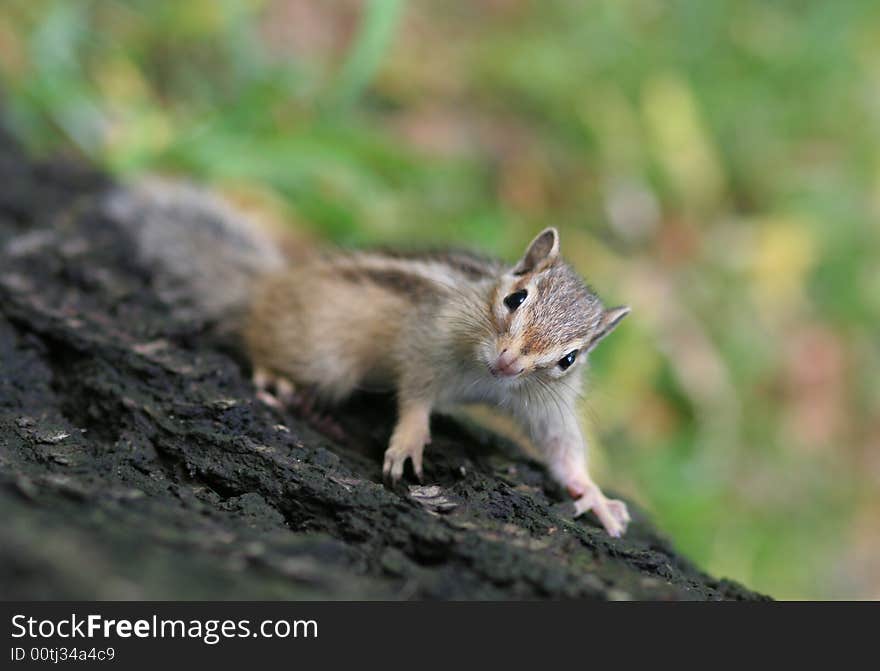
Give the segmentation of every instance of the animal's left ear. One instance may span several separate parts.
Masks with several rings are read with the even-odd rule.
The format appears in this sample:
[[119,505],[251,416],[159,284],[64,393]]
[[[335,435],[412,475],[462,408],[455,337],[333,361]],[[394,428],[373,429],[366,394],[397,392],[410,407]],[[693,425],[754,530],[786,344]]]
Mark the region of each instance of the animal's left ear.
[[599,343],[603,339],[613,331],[623,319],[631,312],[631,308],[627,306],[621,306],[605,310],[600,321],[599,327],[587,346],[587,352],[592,351]]
[[556,228],[550,227],[539,233],[529,245],[524,255],[511,272],[515,275],[523,275],[535,272],[539,272],[550,266],[559,257],[559,235]]

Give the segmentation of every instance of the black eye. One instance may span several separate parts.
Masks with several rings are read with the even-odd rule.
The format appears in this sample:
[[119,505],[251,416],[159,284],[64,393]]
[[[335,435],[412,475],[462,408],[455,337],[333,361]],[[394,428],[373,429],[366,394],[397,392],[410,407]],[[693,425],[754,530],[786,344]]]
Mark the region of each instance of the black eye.
[[525,300],[529,292],[523,289],[507,296],[503,301],[507,308],[512,312],[516,310]]
[[568,369],[575,361],[577,357],[578,350],[574,350],[570,352],[558,362],[558,366],[563,370]]

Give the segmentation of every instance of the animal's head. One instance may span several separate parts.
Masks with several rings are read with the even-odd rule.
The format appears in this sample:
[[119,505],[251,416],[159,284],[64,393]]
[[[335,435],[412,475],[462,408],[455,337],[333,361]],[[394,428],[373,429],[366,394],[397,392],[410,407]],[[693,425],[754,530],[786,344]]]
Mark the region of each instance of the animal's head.
[[554,379],[570,375],[585,362],[587,356],[620,322],[630,311],[629,307],[604,308],[600,300],[561,258],[559,236],[556,228],[548,228],[540,233],[530,244],[522,258],[502,276],[495,288],[491,301],[492,338],[482,345],[481,357],[495,377],[512,380],[540,371],[547,377]]

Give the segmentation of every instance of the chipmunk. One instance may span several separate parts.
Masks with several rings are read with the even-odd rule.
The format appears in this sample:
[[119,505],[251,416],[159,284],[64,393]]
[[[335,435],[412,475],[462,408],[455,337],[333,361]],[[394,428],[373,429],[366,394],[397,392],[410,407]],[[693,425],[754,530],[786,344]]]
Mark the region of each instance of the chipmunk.
[[[482,403],[499,407],[520,425],[543,456],[550,473],[573,497],[577,516],[592,509],[610,536],[621,536],[630,519],[625,502],[606,498],[589,474],[586,463],[586,445],[575,408],[588,355],[630,312],[629,307],[606,308],[561,256],[558,230],[549,227],[534,238],[518,261],[512,265],[462,252],[411,254],[365,251],[300,254],[297,263],[280,263],[280,253],[255,226],[244,225],[224,206],[196,189],[186,198],[184,189],[153,184],[115,194],[108,209],[137,238],[141,256],[166,265],[169,277],[177,278],[211,317],[230,310],[232,302],[242,308],[237,319],[254,373],[254,384],[264,397],[271,387],[284,402],[304,388],[331,402],[342,401],[358,389],[384,387],[396,392],[398,415],[384,458],[383,476],[388,485],[400,481],[408,459],[420,481],[423,477],[423,453],[430,440],[430,414],[463,404]],[[229,239],[243,249],[244,261],[201,268],[201,282],[184,281],[185,272],[175,258],[204,253],[195,249],[230,228]],[[206,232],[177,245],[177,255],[164,256],[169,218],[184,216]],[[232,286],[227,300],[215,296],[222,285]],[[266,258],[265,269],[253,271],[260,258]]]
[[397,483],[409,459],[419,480],[423,479],[423,450],[430,441],[429,423],[432,412],[470,403],[489,403],[512,415],[544,456],[549,470],[574,498],[578,515],[592,509],[611,536],[621,536],[630,518],[623,502],[606,498],[588,475],[584,440],[575,409],[587,356],[629,313],[629,307],[607,309],[560,255],[559,233],[550,227],[533,239],[522,258],[513,266],[463,253],[400,254],[371,252],[330,253],[266,276],[256,286],[244,328],[245,341],[255,372],[255,385],[264,390],[271,385],[287,396],[298,386],[306,386],[328,401],[341,401],[363,386],[387,385],[397,393],[398,418],[384,457],[383,474],[387,482]]

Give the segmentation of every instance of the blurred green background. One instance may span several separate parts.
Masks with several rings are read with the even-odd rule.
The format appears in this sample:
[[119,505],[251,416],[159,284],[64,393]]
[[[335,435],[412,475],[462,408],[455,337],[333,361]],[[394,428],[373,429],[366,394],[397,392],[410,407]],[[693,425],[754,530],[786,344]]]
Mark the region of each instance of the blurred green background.
[[594,436],[593,462],[602,483],[641,502],[681,548],[710,570],[781,598],[880,598],[880,152],[880,4],[872,0],[470,0],[459,2],[416,0],[4,0],[0,6],[0,71],[7,122],[35,152],[65,151],[85,157],[128,179],[146,172],[174,173],[213,184],[240,203],[339,244],[447,242],[514,257],[539,228],[558,225],[565,253],[609,303],[631,303],[634,315],[595,353],[588,407]]

